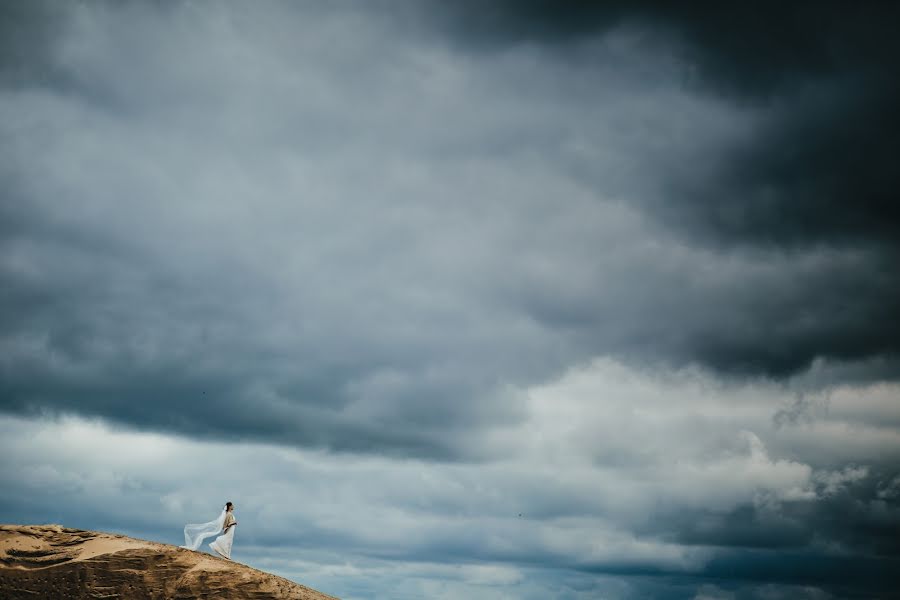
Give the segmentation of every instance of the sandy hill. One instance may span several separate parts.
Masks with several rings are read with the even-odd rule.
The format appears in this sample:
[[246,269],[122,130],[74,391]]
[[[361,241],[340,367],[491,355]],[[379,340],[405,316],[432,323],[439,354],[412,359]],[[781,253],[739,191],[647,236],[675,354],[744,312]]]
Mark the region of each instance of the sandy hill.
[[0,525],[0,597],[4,600],[29,599],[47,599],[62,600],[96,598],[139,600],[235,599],[336,600],[332,597],[279,577],[231,561],[165,544],[155,543],[113,534],[67,528],[57,525]]

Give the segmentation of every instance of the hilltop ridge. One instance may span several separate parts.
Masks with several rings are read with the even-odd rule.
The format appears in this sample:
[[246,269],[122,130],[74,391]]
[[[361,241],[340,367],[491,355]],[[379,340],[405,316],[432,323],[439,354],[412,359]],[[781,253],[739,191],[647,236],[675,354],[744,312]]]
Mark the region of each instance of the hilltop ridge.
[[203,553],[115,534],[70,528],[59,525],[0,525],[0,598],[7,600],[46,598],[73,600],[102,598],[136,600],[187,600],[221,598],[237,600],[338,600],[333,597],[277,576],[234,562]]

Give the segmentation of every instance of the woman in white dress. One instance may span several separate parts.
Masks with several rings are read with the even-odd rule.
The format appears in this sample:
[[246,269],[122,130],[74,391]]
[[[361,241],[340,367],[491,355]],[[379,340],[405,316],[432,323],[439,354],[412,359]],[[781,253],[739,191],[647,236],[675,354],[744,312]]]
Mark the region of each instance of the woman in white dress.
[[231,548],[234,532],[234,526],[237,522],[232,513],[234,507],[231,502],[227,502],[220,515],[214,520],[207,523],[186,525],[184,529],[185,545],[180,547],[192,550],[198,550],[203,541],[224,531],[223,535],[219,536],[210,546],[219,554],[230,559]]
[[233,515],[234,506],[231,502],[227,502],[225,518],[223,522],[224,533],[218,537],[212,542],[209,545],[215,552],[226,559],[231,560],[230,558],[235,528],[237,522]]

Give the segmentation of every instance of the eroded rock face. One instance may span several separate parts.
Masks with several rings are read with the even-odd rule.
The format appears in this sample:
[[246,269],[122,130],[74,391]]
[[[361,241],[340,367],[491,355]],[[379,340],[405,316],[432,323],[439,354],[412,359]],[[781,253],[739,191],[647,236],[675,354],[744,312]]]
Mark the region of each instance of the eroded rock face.
[[0,598],[7,600],[47,598],[63,600],[109,598],[134,600],[245,599],[336,600],[331,597],[287,580],[240,564],[202,553],[116,535],[68,528],[57,525],[26,526],[0,525]]

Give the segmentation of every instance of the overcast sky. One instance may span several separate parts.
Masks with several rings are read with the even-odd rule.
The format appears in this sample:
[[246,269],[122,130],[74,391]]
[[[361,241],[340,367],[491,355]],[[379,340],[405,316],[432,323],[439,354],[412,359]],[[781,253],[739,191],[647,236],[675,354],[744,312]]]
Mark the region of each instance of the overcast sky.
[[184,523],[211,520],[227,499],[238,507],[234,559],[345,598],[681,598],[696,599],[892,597],[900,564],[900,280],[898,9],[888,3],[769,3],[677,9],[650,3],[518,1],[228,2],[1,2],[0,7],[0,471],[0,522],[66,524],[178,544]]

